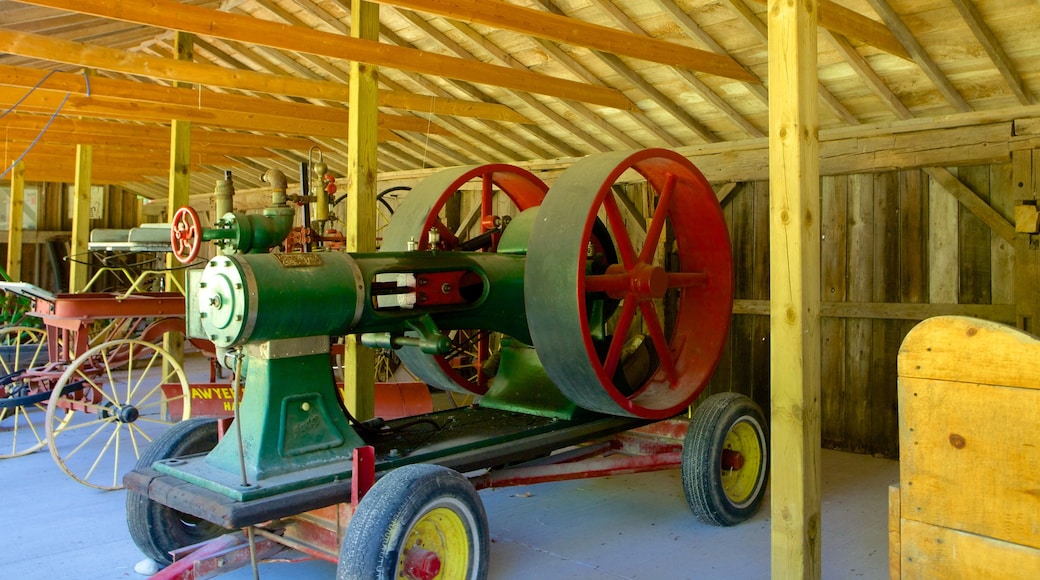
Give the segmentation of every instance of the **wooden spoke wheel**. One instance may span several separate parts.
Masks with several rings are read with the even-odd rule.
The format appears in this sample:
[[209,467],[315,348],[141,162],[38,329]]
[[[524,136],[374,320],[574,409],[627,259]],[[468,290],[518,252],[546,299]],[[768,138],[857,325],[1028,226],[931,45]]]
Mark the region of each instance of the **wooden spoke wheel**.
[[[171,551],[208,540],[228,532],[228,530],[197,517],[172,509],[136,492],[128,491],[126,499],[126,515],[129,532],[136,545],[148,557],[165,566],[172,563]],[[138,460],[135,468],[146,468],[158,461],[211,451],[218,441],[217,422],[209,418],[194,418],[179,423],[157,436],[145,449]]]
[[173,424],[189,417],[191,412],[188,382],[183,368],[168,352],[154,344],[134,339],[120,339],[91,348],[72,362],[59,379],[48,402],[46,414],[46,434],[52,457],[66,474],[85,485],[105,490],[122,488],[122,475],[135,465],[147,444]]
[[[548,188],[541,180],[526,170],[501,163],[443,170],[426,179],[413,189],[398,207],[383,236],[381,251],[401,252],[408,251],[410,242],[419,250],[496,252],[503,221],[495,209],[512,205],[518,212],[540,205]],[[491,357],[492,333],[478,330],[450,332],[452,355],[429,355],[414,347],[403,347],[398,350],[398,355],[404,365],[416,376],[425,382],[444,390],[481,395],[487,391],[490,376],[483,371],[484,364]],[[448,207],[457,203],[463,209],[472,208],[457,229],[449,228],[443,215]],[[476,229],[478,223],[481,234],[469,236],[470,229]]]
[[707,398],[695,411],[683,446],[681,471],[685,496],[694,515],[706,523],[722,526],[736,525],[748,519],[757,512],[764,498],[768,474],[768,430],[764,414],[757,404],[747,397],[736,393],[720,393]]
[[0,458],[9,458],[29,454],[42,448],[46,443],[45,417],[46,401],[49,395],[46,383],[33,381],[26,371],[46,365],[48,361],[47,334],[45,330],[30,327],[14,326],[0,329]]
[[427,464],[412,464],[393,470],[378,481],[358,505],[343,540],[337,571],[337,580],[396,580],[402,578],[432,580],[484,580],[487,576],[490,543],[486,515],[478,495],[467,479],[449,468]]
[[[588,157],[573,165],[556,181],[542,205],[531,233],[525,277],[525,303],[532,340],[546,371],[565,395],[585,409],[610,414],[662,420],[680,413],[696,398],[711,376],[724,345],[732,310],[732,273],[730,243],[721,208],[706,178],[685,158],[670,150],[652,149],[635,152],[611,153]],[[644,230],[638,227],[638,212],[624,212],[631,202],[620,185],[632,176],[641,179],[651,217]],[[603,217],[617,255],[604,269],[597,265],[597,226]]]

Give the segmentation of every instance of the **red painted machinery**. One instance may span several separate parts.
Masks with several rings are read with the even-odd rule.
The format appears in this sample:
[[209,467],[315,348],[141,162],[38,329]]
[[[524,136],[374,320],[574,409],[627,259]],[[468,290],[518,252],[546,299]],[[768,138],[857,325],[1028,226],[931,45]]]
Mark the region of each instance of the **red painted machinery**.
[[[194,420],[179,424],[150,446],[126,481],[128,527],[144,554],[168,566],[157,578],[201,578],[289,548],[338,563],[338,578],[479,579],[487,576],[489,538],[477,488],[681,466],[685,494],[695,515],[715,525],[734,525],[753,515],[762,501],[767,477],[767,429],[762,411],[746,397],[728,392],[702,401],[689,421],[681,418],[707,384],[723,348],[732,309],[731,257],[726,225],[710,184],[688,160],[672,151],[654,149],[592,156],[574,164],[549,188],[530,172],[504,164],[442,170],[415,187],[395,213],[377,253],[267,254],[255,243],[284,228],[278,194],[263,216],[237,216],[207,231],[189,211],[178,214],[174,244],[188,260],[203,239],[222,243],[223,253],[189,276],[188,334],[207,338],[241,365],[246,384],[234,423],[221,437],[214,423]],[[366,346],[393,348],[410,371],[430,386],[480,396],[478,404],[392,420],[357,421],[343,406],[330,369],[329,338],[358,333]],[[456,197],[472,191],[478,196],[470,220],[447,217],[465,206]]]

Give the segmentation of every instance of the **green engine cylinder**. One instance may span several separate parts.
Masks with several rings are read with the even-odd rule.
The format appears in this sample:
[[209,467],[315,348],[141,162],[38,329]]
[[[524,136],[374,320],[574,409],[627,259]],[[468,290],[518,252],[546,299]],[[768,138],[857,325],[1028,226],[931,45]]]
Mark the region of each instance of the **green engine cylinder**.
[[245,343],[323,335],[334,336],[356,333],[384,333],[390,336],[430,333],[449,329],[488,326],[523,341],[530,341],[523,305],[523,281],[524,255],[440,253],[418,252],[355,254],[329,253],[241,254],[213,257],[202,272],[191,275],[188,303],[191,336],[208,339],[221,348],[240,346]]

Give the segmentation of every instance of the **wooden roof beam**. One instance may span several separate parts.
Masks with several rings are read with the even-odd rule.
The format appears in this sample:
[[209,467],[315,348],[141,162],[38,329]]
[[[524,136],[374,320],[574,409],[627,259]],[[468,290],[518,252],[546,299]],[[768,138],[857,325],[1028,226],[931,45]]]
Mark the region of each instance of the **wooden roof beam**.
[[[854,38],[883,51],[907,60],[912,60],[911,55],[894,33],[884,24],[828,0],[818,0],[818,26],[831,31],[837,34]],[[753,0],[760,4],[766,4],[766,0]]]
[[890,5],[887,0],[867,0],[886,23],[891,31],[899,41],[908,51],[914,61],[932,81],[947,100],[958,112],[968,112],[972,110],[971,106],[957,90],[912,34],[902,21],[898,14]]
[[[67,99],[61,114],[100,118],[158,122],[167,122],[171,119],[183,119],[210,126],[308,136],[320,136],[337,137],[345,134],[346,121],[335,122],[300,119],[288,123],[285,118],[251,113],[238,113],[227,111],[216,116],[211,112],[198,110],[190,106],[137,102],[134,107],[128,107],[125,100],[94,96],[87,97],[74,97]],[[37,90],[18,105],[19,110],[49,114],[57,110],[63,100],[61,94],[51,90]],[[427,127],[425,123],[413,124],[420,119],[390,115],[380,118],[381,137],[392,138],[390,132],[394,130],[415,131],[435,134],[446,130],[437,126]],[[9,106],[22,96],[23,91],[0,87],[0,105]]]
[[[244,70],[231,73],[224,67],[151,56],[73,42],[42,36],[0,29],[0,51],[36,58],[78,65],[165,80],[194,83],[280,95],[284,94],[344,103],[348,101],[348,86],[341,83],[298,78],[285,75],[273,75]],[[527,123],[528,119],[503,105],[412,94],[399,91],[380,91],[380,106],[452,116],[472,116],[508,122]],[[142,83],[95,78],[98,89],[113,95],[130,94],[127,98],[165,102],[182,102],[200,106],[202,93],[195,89],[178,89],[156,85],[150,89],[142,87]],[[31,78],[34,85],[41,75],[39,70],[5,65],[0,78],[1,83],[23,85]],[[212,97],[216,93],[206,92],[207,104],[225,102],[239,110],[251,97],[226,95],[222,98]],[[85,86],[78,75],[65,73],[63,89],[84,94]],[[265,100],[250,107],[271,107],[273,102]],[[49,86],[56,86],[57,80],[48,79]]]
[[715,53],[587,22],[566,16],[510,4],[497,0],[455,0],[451,2],[440,0],[374,0],[379,3],[422,12],[468,23],[481,24],[549,40],[609,53],[749,82],[757,82],[757,78],[728,55]]
[[1021,76],[1002,47],[999,41],[987,25],[973,3],[968,0],[951,0],[976,38],[986,51],[989,57],[1021,104],[1026,105],[1036,104],[1036,99],[1026,86]]
[[[61,133],[117,142],[156,142],[168,147],[170,127],[157,125],[58,117],[52,122],[47,131],[48,138]],[[201,147],[213,146],[296,150],[307,151],[314,143],[311,139],[249,133],[210,130],[196,126],[192,132],[193,145]],[[0,130],[5,135],[19,131],[38,133],[47,124],[48,116],[12,112],[0,120]]]
[[[370,41],[205,8],[186,5],[169,0],[151,0],[147,2],[124,2],[120,0],[94,0],[86,4],[80,0],[18,0],[25,3],[90,14],[101,17],[166,28],[286,50],[309,53],[339,59],[349,54],[352,59],[374,65],[526,91],[549,96],[629,110],[636,107],[620,91],[513,69]],[[120,63],[108,60],[107,66],[96,66],[81,62],[75,64],[110,69]],[[50,60],[56,56],[50,50],[33,56]],[[290,91],[268,89],[262,92],[294,94]],[[211,82],[188,78],[182,80],[207,84]],[[173,67],[167,61],[162,68]],[[161,76],[158,72],[148,76]]]

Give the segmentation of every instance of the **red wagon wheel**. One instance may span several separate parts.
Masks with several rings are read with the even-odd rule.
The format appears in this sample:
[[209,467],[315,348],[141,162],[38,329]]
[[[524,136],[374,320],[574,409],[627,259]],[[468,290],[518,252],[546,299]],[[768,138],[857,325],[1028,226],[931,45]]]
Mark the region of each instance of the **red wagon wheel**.
[[[638,152],[609,153],[586,158],[568,169],[555,183],[546,198],[532,231],[525,274],[525,303],[532,340],[546,371],[564,394],[583,408],[609,414],[657,419],[672,417],[687,407],[702,390],[714,370],[727,333],[732,310],[732,270],[729,237],[721,209],[708,181],[687,159],[670,150],[652,149]],[[643,240],[629,233],[616,184],[633,171],[644,180],[653,212]],[[619,258],[603,271],[589,267],[589,253],[599,215],[604,217]]]
[[[496,251],[498,235],[494,231],[501,222],[493,210],[496,192],[505,194],[518,211],[522,211],[540,204],[548,188],[538,177],[523,169],[501,163],[443,170],[424,180],[410,192],[395,212],[384,234],[381,251],[401,252],[409,250],[409,243],[414,242],[417,250],[470,251]],[[414,347],[404,347],[398,350],[398,356],[409,370],[425,382],[442,389],[456,392],[482,394],[488,390],[487,377],[482,368],[491,355],[492,332],[476,330],[460,330],[452,333],[453,349],[449,355],[429,355]],[[479,193],[479,214],[482,236],[469,237],[463,232],[452,231],[439,216],[450,200],[474,191]],[[430,243],[430,231],[436,231],[437,242]]]

